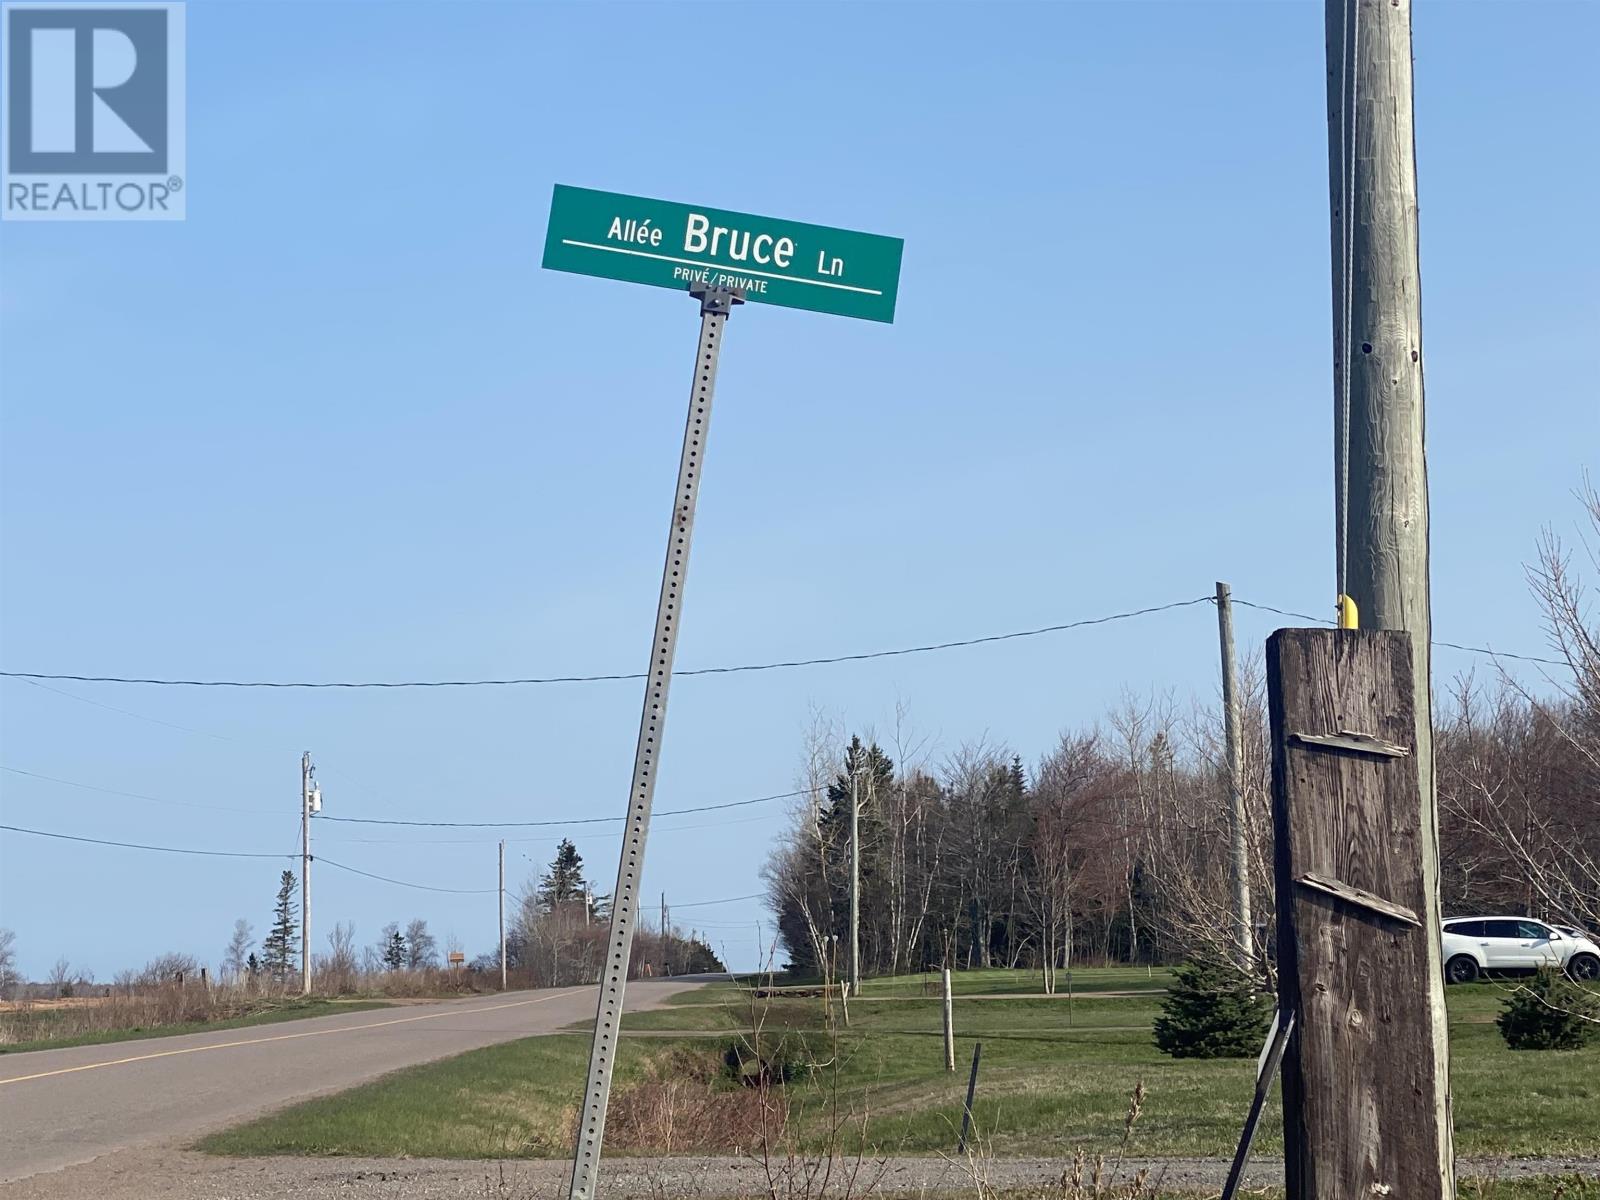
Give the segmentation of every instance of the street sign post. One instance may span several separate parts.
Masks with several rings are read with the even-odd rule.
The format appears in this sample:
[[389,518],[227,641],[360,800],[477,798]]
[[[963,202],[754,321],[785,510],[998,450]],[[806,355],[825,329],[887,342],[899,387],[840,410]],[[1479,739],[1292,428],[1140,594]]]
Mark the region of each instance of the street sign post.
[[543,260],[545,268],[676,289],[709,288],[741,292],[748,303],[762,303],[885,322],[893,322],[903,246],[902,239],[665,201],[559,185],[554,190]]
[[642,711],[583,1104],[579,1116],[568,1200],[594,1200],[611,1082],[620,1041],[620,1023],[639,910],[639,895],[678,633],[681,626],[692,533],[724,326],[735,304],[751,301],[886,322],[893,321],[903,243],[899,239],[558,185],[552,200],[543,264],[546,268],[688,291],[699,303],[701,322]]

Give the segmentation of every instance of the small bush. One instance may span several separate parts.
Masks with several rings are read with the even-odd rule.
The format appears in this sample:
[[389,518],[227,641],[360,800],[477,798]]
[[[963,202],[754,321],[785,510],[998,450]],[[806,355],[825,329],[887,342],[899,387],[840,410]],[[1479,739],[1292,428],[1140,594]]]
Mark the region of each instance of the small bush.
[[752,1048],[741,1039],[728,1044],[723,1057],[726,1075],[734,1081],[748,1087],[780,1086],[788,1084],[809,1068],[803,1044],[786,1040],[780,1041],[761,1052]]
[[1600,1037],[1600,1001],[1594,994],[1552,969],[1541,969],[1533,980],[1517,989],[1505,1002],[1496,1023],[1509,1047],[1514,1050],[1577,1050]]
[[1162,1004],[1163,1013],[1153,1024],[1156,1047],[1176,1058],[1231,1058],[1255,1056],[1262,1047],[1273,1009],[1273,1001],[1258,990],[1255,980],[1232,965],[1213,958],[1192,959],[1174,969],[1175,982]]
[[714,1050],[679,1047],[644,1060],[640,1077],[614,1094],[608,1114],[607,1143],[615,1148],[653,1154],[741,1152],[762,1144],[762,1139],[783,1131],[788,1121],[788,1106],[781,1094],[768,1094],[730,1086],[719,1078],[718,1059]]

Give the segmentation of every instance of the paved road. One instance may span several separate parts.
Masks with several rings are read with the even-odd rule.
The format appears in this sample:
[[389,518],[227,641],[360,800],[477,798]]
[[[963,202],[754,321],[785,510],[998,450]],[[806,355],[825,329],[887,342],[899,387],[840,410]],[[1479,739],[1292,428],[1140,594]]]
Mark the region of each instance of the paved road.
[[[0,1056],[0,1181],[14,1180],[80,1163],[117,1150],[196,1136],[290,1102],[357,1084],[394,1069],[525,1036],[554,1032],[573,1022],[594,1018],[594,987],[521,992],[372,1010],[250,1028]],[[654,1007],[699,980],[645,980],[630,984],[626,1005],[631,1012]]]

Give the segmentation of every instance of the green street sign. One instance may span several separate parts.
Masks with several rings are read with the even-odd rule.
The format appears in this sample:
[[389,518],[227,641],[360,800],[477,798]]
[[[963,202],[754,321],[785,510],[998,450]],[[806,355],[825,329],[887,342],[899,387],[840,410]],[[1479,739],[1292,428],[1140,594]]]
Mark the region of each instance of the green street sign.
[[884,322],[893,322],[903,246],[902,239],[556,184],[554,191],[542,264],[545,268],[682,290],[698,286],[740,289],[746,300]]

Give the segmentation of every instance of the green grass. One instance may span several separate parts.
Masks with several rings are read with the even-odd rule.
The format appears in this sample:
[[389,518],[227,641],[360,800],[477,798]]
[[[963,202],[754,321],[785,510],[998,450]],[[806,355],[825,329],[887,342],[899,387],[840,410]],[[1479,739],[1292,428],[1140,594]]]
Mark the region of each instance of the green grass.
[[[957,1030],[971,1036],[1029,1033],[1069,1037],[1099,1029],[1133,1026],[1147,1031],[1159,1009],[1160,996],[1117,998],[1051,998],[1020,996],[999,1001],[958,996],[952,1006]],[[821,998],[767,1000],[730,996],[712,1002],[669,1007],[624,1016],[624,1029],[681,1032],[726,1031],[730,1034],[752,1029],[758,1019],[767,1030],[817,1029],[822,1011]],[[868,994],[850,1002],[850,1032],[942,1037],[941,1002],[904,997],[874,997]]]
[[[1071,987],[1075,995],[1109,992],[1163,991],[1172,983],[1171,971],[1165,968],[1104,967],[1100,968],[1075,968],[1071,973]],[[1040,971],[999,968],[952,972],[952,991],[955,996],[978,994],[1040,994],[1043,990]],[[943,993],[940,974],[931,972],[866,980],[863,984],[863,996],[892,995],[938,997]],[[1058,972],[1057,991],[1064,996],[1068,989],[1067,972]]]
[[[9,1043],[0,1043],[0,1054],[11,1054],[42,1050],[101,1044],[238,1028],[373,1009],[392,1007],[385,1001],[341,1001],[293,999],[274,1003],[269,1007],[243,1016],[209,1021],[198,1021],[156,1026],[136,1026],[57,1036],[34,1037]],[[47,1028],[54,1014],[47,1011],[33,1014],[8,1014],[8,1023],[20,1032],[38,1032],[40,1028]],[[16,1020],[25,1015],[30,1018],[25,1024]]]
[[[788,1089],[794,1130],[803,1146],[815,1149],[825,1141],[835,1087],[840,1109],[862,1117],[865,1143],[885,1153],[947,1153],[954,1142],[973,1042],[984,1043],[975,1121],[996,1154],[1055,1154],[1109,1149],[1120,1139],[1131,1092],[1142,1079],[1147,1095],[1130,1154],[1230,1156],[1252,1089],[1254,1061],[1174,1061],[1154,1050],[1149,1031],[1158,996],[978,999],[971,992],[956,1001],[958,1071],[943,1071],[940,1002],[901,995],[892,980],[879,997],[869,988],[851,1007],[851,1025],[835,1040],[821,1028],[820,998],[757,1001],[766,1039],[803,1039],[822,1068]],[[316,1100],[205,1140],[201,1148],[217,1153],[531,1157],[566,1155],[589,1047],[587,1035],[566,1034],[505,1044],[400,1072],[338,1096]],[[1449,989],[1457,1150],[1466,1155],[1600,1154],[1600,1048],[1571,1053],[1511,1052],[1491,1024],[1505,990],[1495,984]],[[656,1011],[626,1016],[624,1027],[662,1035],[624,1040],[618,1059],[619,1092],[647,1074],[673,1074],[675,1055],[713,1064],[726,1042],[718,1037],[673,1038],[670,1033],[736,1035],[751,1028],[751,997],[723,983],[683,994]],[[1281,1124],[1274,1102],[1256,1139],[1261,1154],[1282,1153]],[[1099,979],[1101,993],[1125,990],[1126,971]],[[1502,1184],[1501,1200],[1523,1195]]]
[[[204,1139],[198,1148],[212,1153],[254,1155],[268,1154],[462,1157],[560,1157],[571,1153],[571,1133],[587,1064],[588,1041],[576,1035],[553,1035],[476,1050],[439,1062],[402,1070],[350,1091],[306,1102],[263,1119]],[[643,1056],[624,1054],[619,1057],[618,1084],[623,1086],[637,1074]]]

